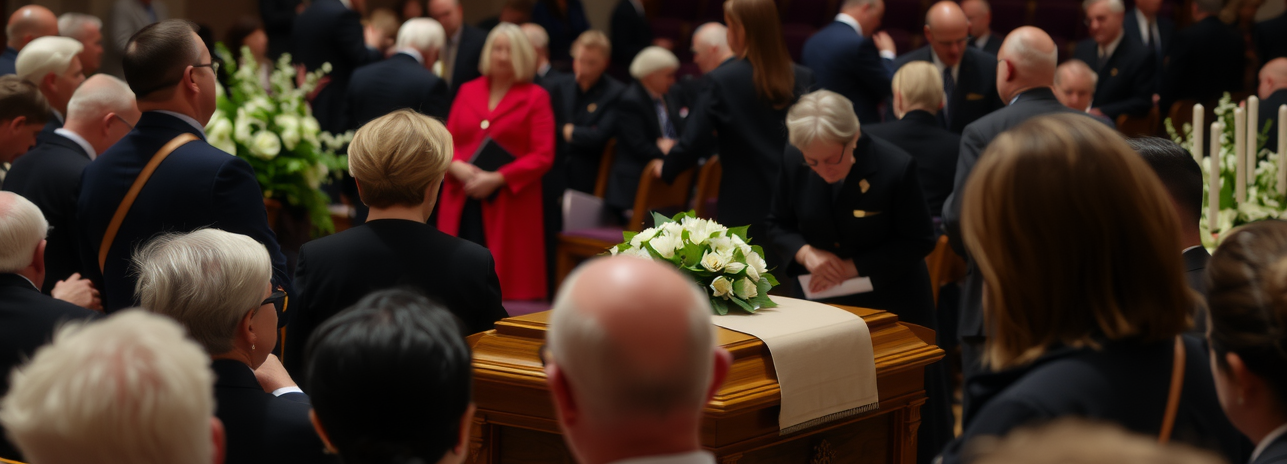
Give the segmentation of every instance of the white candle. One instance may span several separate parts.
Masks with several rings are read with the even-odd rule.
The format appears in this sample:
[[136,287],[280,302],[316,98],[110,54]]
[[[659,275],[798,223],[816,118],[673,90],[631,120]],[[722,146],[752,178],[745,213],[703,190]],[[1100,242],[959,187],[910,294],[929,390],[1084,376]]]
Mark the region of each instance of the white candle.
[[1220,144],[1220,135],[1223,131],[1223,124],[1218,121],[1211,124],[1210,133],[1209,169],[1208,184],[1209,191],[1208,202],[1208,232],[1213,233],[1217,232],[1221,193],[1221,167]]
[[1248,171],[1253,169],[1249,169],[1247,163],[1245,137],[1246,116],[1243,108],[1235,108],[1235,126],[1234,130],[1235,154],[1235,196],[1236,204],[1240,204],[1246,201],[1246,187],[1247,181],[1250,177]]
[[1204,124],[1204,109],[1203,104],[1199,103],[1194,105],[1193,110],[1193,124],[1192,122],[1193,132],[1192,139],[1190,140],[1192,147],[1191,151],[1195,159],[1200,163],[1202,162],[1206,127]]
[[1246,153],[1248,157],[1249,175],[1249,181],[1254,183],[1254,172],[1258,163],[1258,128],[1259,100],[1256,96],[1250,96],[1247,101],[1247,108],[1246,117],[1247,121],[1246,134]]
[[1279,195],[1287,194],[1287,104],[1279,106],[1278,113],[1278,145],[1277,150],[1278,156],[1278,191]]

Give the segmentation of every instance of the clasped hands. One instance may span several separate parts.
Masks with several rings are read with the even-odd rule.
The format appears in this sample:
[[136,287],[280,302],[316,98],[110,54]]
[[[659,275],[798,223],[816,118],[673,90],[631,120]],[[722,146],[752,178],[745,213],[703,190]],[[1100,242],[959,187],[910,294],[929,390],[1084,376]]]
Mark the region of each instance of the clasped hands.
[[471,198],[482,200],[490,196],[506,182],[504,176],[497,172],[485,171],[471,164],[453,160],[449,168],[449,172],[456,180],[462,184],[464,193]]
[[843,260],[831,252],[815,248],[809,245],[804,245],[796,254],[795,260],[805,266],[812,276],[808,290],[812,293],[824,291],[838,285],[845,280],[860,276],[852,259]]

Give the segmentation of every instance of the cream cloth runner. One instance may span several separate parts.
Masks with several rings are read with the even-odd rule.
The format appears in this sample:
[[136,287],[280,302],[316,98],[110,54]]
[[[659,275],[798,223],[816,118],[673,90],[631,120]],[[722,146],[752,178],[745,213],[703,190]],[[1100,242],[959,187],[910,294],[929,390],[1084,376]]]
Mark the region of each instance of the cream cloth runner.
[[754,336],[763,341],[771,353],[781,391],[781,408],[779,423],[782,435],[788,434],[831,421],[873,410],[879,407],[874,351],[869,329],[863,319],[847,311],[820,303],[773,296],[779,307],[762,309],[753,314],[731,312],[725,316],[712,316],[713,323],[724,328]]

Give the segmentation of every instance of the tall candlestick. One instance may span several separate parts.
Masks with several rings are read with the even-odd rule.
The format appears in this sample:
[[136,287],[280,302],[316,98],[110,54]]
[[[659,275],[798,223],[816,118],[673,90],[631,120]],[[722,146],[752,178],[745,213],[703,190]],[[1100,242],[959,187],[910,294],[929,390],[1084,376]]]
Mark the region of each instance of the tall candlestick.
[[1221,174],[1220,135],[1223,131],[1223,124],[1218,120],[1210,125],[1210,149],[1208,159],[1209,166],[1208,185],[1209,190],[1207,224],[1209,232],[1216,233],[1219,222],[1220,201],[1221,195]]
[[1203,156],[1206,127],[1204,124],[1204,109],[1203,104],[1199,103],[1194,105],[1193,110],[1193,134],[1191,142],[1192,148],[1191,152],[1195,159],[1201,164]]
[[1255,95],[1248,97],[1246,114],[1247,124],[1245,136],[1249,170],[1249,181],[1254,182],[1254,172],[1258,163],[1258,131],[1259,100]]
[[1243,108],[1235,108],[1235,115],[1234,141],[1235,147],[1235,198],[1237,205],[1246,201],[1246,187],[1247,181],[1250,177],[1248,171],[1255,168],[1248,169],[1247,163],[1245,137],[1246,116]]
[[1279,106],[1278,113],[1278,145],[1277,149],[1278,157],[1278,194],[1287,194],[1287,104]]

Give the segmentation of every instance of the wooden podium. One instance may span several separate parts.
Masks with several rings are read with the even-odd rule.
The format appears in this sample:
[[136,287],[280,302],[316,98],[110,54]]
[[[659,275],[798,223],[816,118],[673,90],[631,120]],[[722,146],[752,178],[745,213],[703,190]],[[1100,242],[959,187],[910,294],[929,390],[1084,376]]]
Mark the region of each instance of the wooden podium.
[[[726,382],[706,408],[701,433],[702,446],[715,454],[720,464],[823,464],[848,462],[913,464],[916,459],[916,438],[920,420],[920,406],[925,403],[924,367],[943,357],[943,351],[933,345],[934,333],[930,329],[899,322],[894,314],[883,311],[840,306],[866,320],[874,345],[880,404],[877,410],[780,437],[778,422],[780,395],[770,353],[760,339],[718,327],[717,343],[729,350],[734,358]],[[561,436],[538,353],[543,343],[549,312],[543,312],[500,320],[495,329],[468,337],[474,352],[474,398],[477,408],[470,446],[470,463],[574,463]]]

